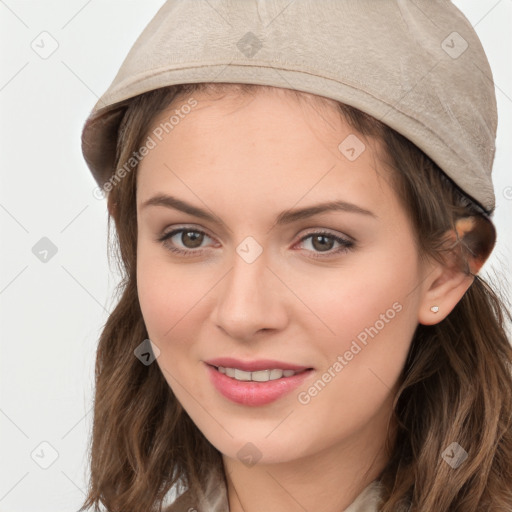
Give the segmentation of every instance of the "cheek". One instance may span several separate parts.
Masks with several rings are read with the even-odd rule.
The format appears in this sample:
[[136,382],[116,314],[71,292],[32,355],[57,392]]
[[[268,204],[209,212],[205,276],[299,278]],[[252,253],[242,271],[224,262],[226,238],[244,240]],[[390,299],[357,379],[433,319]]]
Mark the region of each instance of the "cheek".
[[337,269],[333,269],[311,272],[296,272],[290,285],[297,291],[297,295],[304,298],[305,305],[317,316],[316,328],[321,328],[324,333],[331,334],[331,339],[340,341],[355,337],[361,334],[360,339],[364,340],[366,329],[376,325],[379,332],[394,330],[406,320],[407,324],[416,322],[415,309],[417,297],[414,292],[418,284],[419,266],[416,253],[411,250],[395,250],[391,249],[360,255],[355,254]]
[[167,344],[167,340],[174,335],[181,321],[186,318],[193,305],[198,302],[206,290],[206,285],[200,286],[196,279],[186,279],[186,270],[171,264],[160,251],[156,251],[143,245],[139,246],[137,261],[137,285],[139,301],[143,317],[150,337],[159,347]]
[[153,255],[141,248],[137,263],[137,281],[139,301],[149,338],[158,348],[160,353],[156,360],[162,374],[178,400],[183,404],[190,404],[190,390],[194,390],[195,400],[202,400],[202,393],[197,381],[198,377],[196,369],[191,361],[198,361],[199,357],[195,353],[197,345],[192,342],[199,339],[199,328],[202,324],[196,317],[201,314],[203,305],[202,299],[211,287],[208,283],[199,284],[190,271],[190,276],[187,276],[188,270],[169,263],[165,258],[153,251]]
[[354,264],[330,273],[328,281],[312,280],[303,277],[295,279],[301,293],[308,297],[307,306],[319,316],[303,324],[322,356],[322,367],[317,391],[304,389],[311,396],[328,387],[332,391],[325,393],[324,399],[317,401],[349,404],[363,413],[377,407],[397,381],[404,365],[417,324],[418,294],[414,293],[417,285],[419,268],[415,251],[383,251],[378,256],[362,257]]
[[198,273],[197,265],[189,264],[177,264],[170,261],[166,252],[140,244],[137,262],[137,283],[139,302],[149,338],[157,345],[161,353],[158,359],[159,365],[175,373],[187,374],[191,369],[184,370],[191,361],[197,363],[200,359],[199,349],[200,345],[197,341],[201,339],[201,330],[205,325],[211,303],[209,297],[220,277],[220,273],[207,270]]

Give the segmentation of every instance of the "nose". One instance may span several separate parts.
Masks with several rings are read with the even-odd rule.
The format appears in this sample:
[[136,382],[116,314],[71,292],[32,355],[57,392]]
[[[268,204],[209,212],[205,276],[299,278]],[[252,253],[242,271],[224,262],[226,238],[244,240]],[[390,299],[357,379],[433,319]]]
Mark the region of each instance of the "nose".
[[285,286],[267,266],[267,262],[264,253],[251,263],[247,262],[236,253],[233,259],[233,266],[219,285],[212,317],[215,324],[229,336],[240,341],[249,341],[258,334],[264,331],[275,331],[284,329],[289,321],[286,305]]

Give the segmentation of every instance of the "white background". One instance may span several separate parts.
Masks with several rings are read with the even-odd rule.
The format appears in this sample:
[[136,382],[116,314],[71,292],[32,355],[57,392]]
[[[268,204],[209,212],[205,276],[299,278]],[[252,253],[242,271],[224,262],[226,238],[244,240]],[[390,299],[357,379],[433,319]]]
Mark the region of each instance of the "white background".
[[[75,512],[82,503],[87,480],[87,445],[91,425],[95,345],[112,305],[111,295],[118,278],[114,267],[109,268],[106,252],[106,201],[93,198],[94,183],[79,150],[82,125],[99,96],[107,89],[133,42],[160,7],[164,0],[76,0],[44,1],[0,0],[0,130],[1,166],[0,205],[1,248],[0,299],[1,324],[0,481],[0,512]],[[499,114],[497,148],[494,171],[497,205],[495,217],[499,235],[498,246],[484,270],[508,277],[512,258],[512,198],[506,199],[504,191],[512,185],[512,72],[509,60],[512,43],[512,0],[459,0],[454,3],[465,13],[480,37],[494,72]],[[60,46],[48,59],[42,59],[30,46],[43,30],[49,32]],[[32,253],[32,248],[42,237],[50,238],[58,252],[45,264]],[[30,457],[35,449],[39,462],[50,461],[52,450],[40,442],[48,442],[59,455],[49,469],[43,469]]]

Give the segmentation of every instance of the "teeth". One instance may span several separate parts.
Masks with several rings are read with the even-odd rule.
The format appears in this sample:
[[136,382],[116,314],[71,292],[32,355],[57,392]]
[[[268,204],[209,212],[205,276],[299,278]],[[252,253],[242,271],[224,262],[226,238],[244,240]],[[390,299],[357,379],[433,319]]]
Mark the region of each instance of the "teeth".
[[271,380],[276,380],[285,377],[290,377],[300,372],[292,370],[270,369],[251,372],[245,371],[235,368],[228,368],[219,366],[217,370],[221,373],[236,380],[243,381],[265,382]]
[[236,380],[247,381],[251,380],[251,372],[244,371],[237,369],[235,369],[234,372],[234,377]]
[[269,380],[270,378],[271,371],[269,370],[260,370],[262,371],[257,371],[251,372],[251,379],[254,381],[261,382],[265,382]]
[[283,370],[277,369],[271,369],[270,372],[269,380],[272,380],[281,378],[283,375]]

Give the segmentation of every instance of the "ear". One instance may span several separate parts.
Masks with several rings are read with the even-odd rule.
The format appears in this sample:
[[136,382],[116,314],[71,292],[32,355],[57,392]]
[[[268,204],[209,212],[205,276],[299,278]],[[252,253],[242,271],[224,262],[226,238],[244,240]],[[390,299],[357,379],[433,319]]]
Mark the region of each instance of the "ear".
[[431,261],[426,269],[426,277],[423,284],[423,290],[418,315],[418,323],[425,325],[434,325],[446,318],[461,299],[472,284],[476,276],[491,253],[494,247],[496,239],[496,232],[494,226],[490,220],[482,216],[474,216],[458,219],[454,229],[445,233],[444,255],[443,262]]

